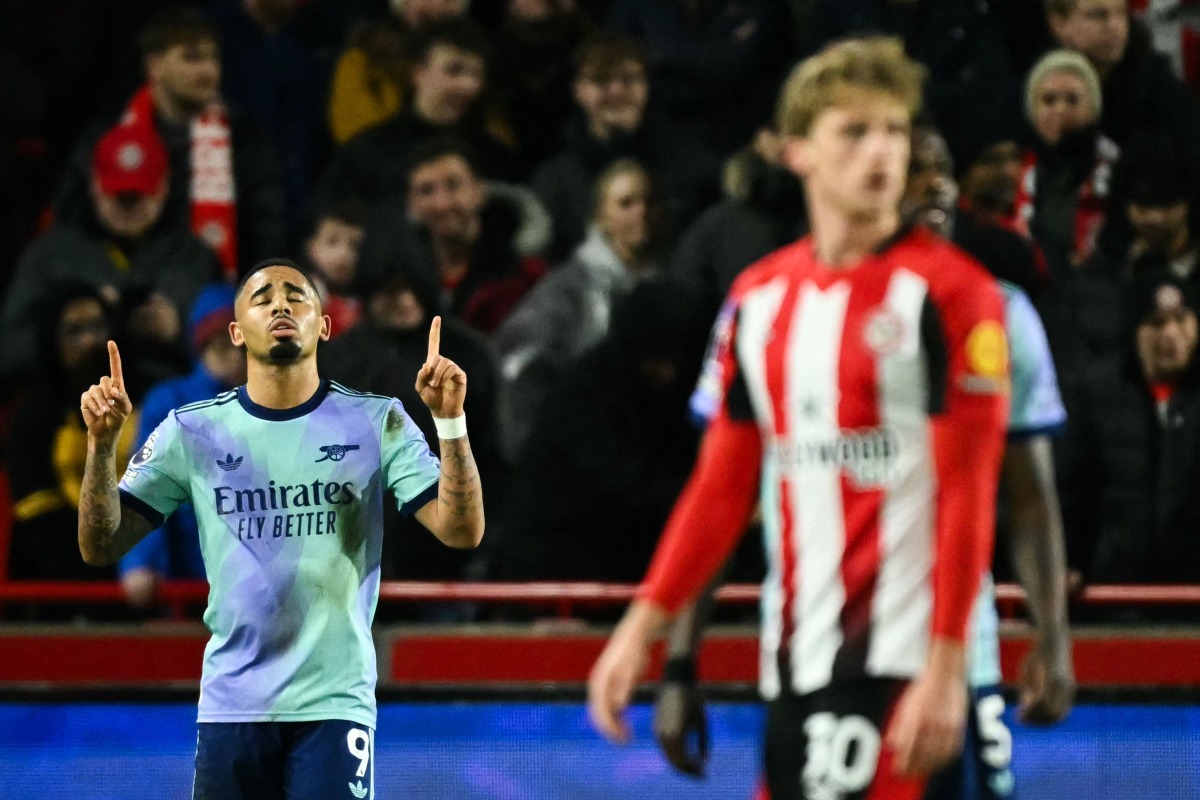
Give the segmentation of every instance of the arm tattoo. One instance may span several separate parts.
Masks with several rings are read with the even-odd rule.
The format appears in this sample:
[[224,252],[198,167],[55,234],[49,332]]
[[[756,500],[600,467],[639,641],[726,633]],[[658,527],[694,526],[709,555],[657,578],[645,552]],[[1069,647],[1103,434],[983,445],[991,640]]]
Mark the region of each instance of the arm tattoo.
[[484,515],[480,477],[468,438],[464,437],[441,441],[441,468],[439,484],[439,518],[443,541],[453,546],[472,547],[477,543],[482,533],[484,522]]
[[78,512],[78,536],[81,553],[88,563],[99,565],[115,563],[150,530],[149,523],[133,513],[123,513],[117,488],[115,443],[97,444],[94,451],[89,447],[86,459]]

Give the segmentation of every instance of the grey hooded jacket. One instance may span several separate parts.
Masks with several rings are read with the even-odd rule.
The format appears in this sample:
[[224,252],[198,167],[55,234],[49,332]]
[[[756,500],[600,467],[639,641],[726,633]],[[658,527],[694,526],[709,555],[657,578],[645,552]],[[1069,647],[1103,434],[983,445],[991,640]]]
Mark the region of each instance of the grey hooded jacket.
[[660,275],[656,265],[647,265],[637,269],[622,262],[600,231],[593,227],[572,258],[549,274],[526,296],[493,336],[493,344],[499,357],[502,386],[499,405],[500,426],[503,450],[509,459],[515,459],[523,449],[540,404],[567,364],[598,343],[608,331],[613,306],[640,282]]

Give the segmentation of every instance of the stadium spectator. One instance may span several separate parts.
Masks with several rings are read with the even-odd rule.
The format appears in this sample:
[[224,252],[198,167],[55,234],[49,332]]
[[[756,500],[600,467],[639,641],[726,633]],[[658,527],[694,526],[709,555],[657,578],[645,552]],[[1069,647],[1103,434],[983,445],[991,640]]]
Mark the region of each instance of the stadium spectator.
[[514,469],[510,500],[497,522],[493,565],[496,577],[514,579],[634,581],[645,568],[673,502],[682,487],[695,454],[698,432],[687,420],[687,399],[698,373],[710,317],[700,294],[682,285],[646,281],[616,306],[608,336],[594,349],[575,362],[545,400],[523,458]]
[[297,0],[217,0],[206,8],[219,34],[221,63],[221,89],[224,100],[269,135],[283,167],[282,175],[286,198],[288,243],[297,241],[302,234],[302,217],[317,170],[327,148],[323,116],[330,71],[329,47],[316,20],[305,20],[306,13],[314,4]]
[[1125,213],[1131,233],[1131,242],[1125,254],[1123,273],[1130,274],[1157,267],[1165,267],[1183,281],[1200,282],[1197,266],[1198,259],[1194,195],[1186,176],[1180,168],[1180,159],[1174,141],[1164,135],[1146,135],[1135,140],[1124,158],[1122,171],[1127,181]]
[[620,159],[604,170],[597,181],[594,220],[587,238],[566,264],[559,266],[530,291],[494,335],[493,342],[499,355],[504,387],[501,397],[502,425],[505,455],[515,461],[524,447],[547,394],[560,379],[568,364],[600,341],[608,331],[613,306],[640,282],[660,276],[656,250],[659,215],[649,174],[633,159]]
[[[360,325],[320,347],[319,360],[322,373],[352,389],[398,398],[407,410],[422,407],[411,377],[426,360],[428,334],[437,287],[416,277],[395,274],[372,283],[366,295],[366,314]],[[452,318],[442,319],[441,352],[470,374],[470,392],[466,407],[471,427],[471,444],[482,479],[488,482],[488,503],[496,504],[502,491],[503,475],[498,457],[495,407],[498,385],[495,360],[481,335]],[[384,579],[430,579],[463,580],[473,559],[470,554],[443,546],[415,521],[392,508],[384,513],[385,530],[381,574]],[[436,453],[440,444],[431,417],[414,413],[410,419],[419,427]]]
[[701,214],[684,232],[669,262],[668,274],[672,279],[702,287],[714,314],[738,274],[748,266],[775,249],[800,238],[807,230],[805,203],[800,180],[783,166],[781,158],[781,139],[774,131],[764,128],[757,133],[751,145],[729,159],[724,170],[724,199]]
[[955,0],[816,0],[805,27],[806,39],[805,54],[812,54],[832,40],[858,35],[884,33],[901,37],[909,54],[929,70],[926,105],[937,127],[944,133],[956,162],[969,165],[983,149],[999,141],[1015,138],[1020,132],[1020,87],[1012,52],[1005,36],[1005,15],[1012,12],[996,10],[996,5],[1017,6],[1021,3],[966,2]]
[[[233,319],[235,289],[229,283],[210,284],[201,291],[190,309],[187,326],[189,343],[195,359],[191,374],[159,383],[148,391],[140,406],[134,442],[145,442],[172,410],[191,403],[210,399],[246,381],[246,358],[244,352],[232,344],[228,328]],[[186,503],[159,527],[152,531],[118,562],[117,571],[127,599],[133,607],[143,609],[152,606],[158,584],[165,578],[205,578],[205,573],[195,514],[190,503]],[[92,370],[104,368],[102,352]]]
[[196,293],[220,272],[216,258],[188,229],[175,227],[165,218],[170,184],[166,151],[159,140],[141,128],[120,126],[109,131],[95,145],[89,171],[89,213],[76,223],[57,222],[27,249],[7,290],[0,319],[6,348],[0,354],[0,371],[13,378],[39,370],[34,333],[57,284],[69,280],[85,282],[120,302],[128,316],[126,327],[146,348],[162,352],[168,373],[181,350],[181,322]]
[[1198,255],[1192,193],[1180,168],[1176,148],[1170,137],[1160,133],[1137,138],[1122,158],[1119,175],[1124,206],[1122,238],[1114,238],[1114,247],[1098,252],[1080,273],[1061,285],[1063,310],[1068,313],[1076,350],[1067,355],[1072,366],[1080,368],[1092,354],[1124,350],[1125,330],[1121,310],[1128,280],[1141,273],[1167,270],[1177,278],[1195,287],[1200,285],[1200,274],[1196,269]]
[[1200,470],[1200,382],[1197,371],[1197,294],[1194,286],[1165,271],[1138,275],[1125,289],[1126,348],[1118,354],[1088,363],[1075,396],[1068,395],[1069,418],[1066,456],[1062,471],[1062,493],[1071,564],[1090,582],[1200,582]]
[[1001,227],[978,222],[972,214],[961,212],[958,207],[959,188],[954,176],[954,166],[948,143],[937,129],[919,124],[914,127],[907,190],[901,202],[901,215],[906,219],[925,226],[951,241],[982,264],[995,276],[1016,286],[1031,298],[1038,299],[1046,294],[1046,282],[1038,264],[1034,249],[1026,239]]
[[510,117],[520,154],[520,174],[523,175],[561,148],[564,128],[574,108],[571,98],[574,53],[595,28],[588,18],[575,8],[574,0],[506,0],[505,17],[494,39],[497,48],[496,83]]
[[656,104],[691,133],[700,137],[715,151],[724,154],[748,138],[760,121],[770,116],[779,86],[792,55],[790,10],[776,0],[715,0],[708,2],[681,0],[649,3],[638,0],[616,0],[607,19],[607,29],[644,41],[648,56],[647,67],[654,80]]
[[323,312],[331,319],[331,339],[339,336],[357,324],[362,315],[362,302],[359,296],[361,288],[358,276],[358,270],[368,217],[367,210],[360,204],[349,201],[332,206],[319,214],[305,245],[306,261],[316,273],[311,276],[321,295]]
[[332,74],[328,108],[329,131],[336,143],[343,144],[367,129],[383,122],[399,112],[407,103],[414,60],[411,52],[417,32],[431,22],[463,15],[469,0],[393,0],[388,5],[388,12],[377,19],[362,22],[352,30],[349,44],[338,58]]
[[[78,557],[77,528],[81,481],[88,440],[79,407],[79,397],[106,362],[106,342],[114,333],[110,308],[96,288],[80,283],[61,283],[48,294],[36,327],[41,370],[15,411],[6,450],[6,464],[15,506],[8,574],[13,579],[111,579],[112,570],[87,567]],[[135,445],[132,425],[117,443],[123,465]]]
[[1040,59],[1028,77],[1026,92],[1026,112],[1032,131],[1032,145],[1024,155],[1015,201],[1015,226],[1030,235],[1044,253],[1051,274],[1062,278],[1084,265],[1096,249],[1107,218],[1115,166],[1121,151],[1098,127],[1102,103],[1099,78],[1087,59],[1070,50],[1055,50]]
[[1197,10],[1195,0],[1129,0],[1130,22],[1138,21],[1143,22],[1153,49],[1163,56],[1170,65],[1173,72],[1185,82],[1194,93],[1196,89],[1197,64],[1196,39]]
[[990,146],[976,156],[963,170],[960,183],[960,206],[981,224],[1009,229],[1015,231],[1020,229],[1015,220],[1016,195],[1023,168],[1023,151],[1015,141],[1002,141]]
[[532,193],[518,186],[486,182],[476,167],[473,153],[463,142],[445,137],[428,141],[411,153],[407,193],[407,213],[395,207],[383,208],[368,228],[363,264],[365,282],[399,271],[438,287],[434,303],[439,313],[452,313],[471,326],[487,334],[496,329],[521,298],[547,271],[540,255],[549,239],[549,218]]
[[495,179],[512,175],[513,153],[508,141],[487,120],[482,97],[486,83],[489,46],[483,34],[467,19],[448,19],[426,25],[413,44],[414,67],[410,76],[412,96],[403,111],[352,138],[337,151],[326,169],[314,202],[319,206],[346,199],[357,199],[370,205],[403,199],[411,153],[417,145],[440,135],[455,135],[466,140],[477,156],[482,174]]
[[91,118],[123,99],[128,86],[136,84],[139,71],[136,42],[137,20],[152,0],[130,0],[117,4],[99,4],[86,0],[63,0],[54,4],[10,2],[0,5],[0,106],[0,208],[6,209],[0,220],[0,286],[4,285],[19,254],[38,229],[38,221],[50,199],[68,155]]
[[[217,33],[200,11],[185,6],[169,8],[152,18],[140,35],[147,82],[132,98],[117,124],[159,140],[167,151],[171,175],[163,216],[168,226],[183,231],[191,230],[217,253],[227,274],[236,272],[239,264],[248,264],[284,247],[286,203],[280,162],[267,137],[236,112],[225,107],[219,94],[221,67]],[[80,141],[58,189],[54,206],[58,220],[76,224],[87,217],[91,155],[98,139],[114,124],[111,119],[99,124]]]
[[1103,102],[1101,125],[1104,134],[1124,148],[1136,134],[1152,131],[1166,132],[1174,139],[1182,154],[1183,164],[1193,180],[1200,176],[1200,112],[1192,95],[1175,74],[1166,58],[1155,51],[1143,24],[1129,19],[1127,0],[1045,0],[1047,21],[1054,39],[1059,46],[1080,52],[1091,62],[1102,80]]
[[598,175],[610,162],[623,157],[634,157],[648,169],[663,195],[670,236],[676,236],[696,214],[717,197],[717,163],[715,157],[685,130],[648,108],[650,89],[645,49],[637,40],[622,35],[598,34],[580,47],[572,92],[580,112],[567,123],[564,149],[539,166],[531,180],[534,189],[555,218],[554,257],[565,258],[584,240],[591,215],[592,188]]

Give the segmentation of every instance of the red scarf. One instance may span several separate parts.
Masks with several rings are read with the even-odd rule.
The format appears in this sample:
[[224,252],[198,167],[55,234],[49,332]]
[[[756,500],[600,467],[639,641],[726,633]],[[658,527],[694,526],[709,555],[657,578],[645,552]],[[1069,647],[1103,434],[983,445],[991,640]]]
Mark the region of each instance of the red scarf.
[[1154,381],[1149,381],[1149,387],[1153,398],[1156,404],[1160,404],[1171,401],[1176,391],[1176,385]]
[[[1070,260],[1074,266],[1081,266],[1093,252],[1105,222],[1114,166],[1120,155],[1119,147],[1104,135],[1097,135],[1093,167],[1078,190],[1074,226],[1074,246]],[[1036,212],[1037,166],[1037,155],[1031,150],[1024,156],[1021,174],[1018,182],[1013,229],[1031,239],[1030,223]]]
[[[237,246],[236,197],[232,160],[231,133],[225,109],[220,103],[213,103],[190,122],[190,161],[191,171],[189,193],[191,212],[191,231],[215,251],[227,276],[234,277],[237,273]],[[149,86],[144,86],[135,94],[118,125],[145,127],[154,137],[159,135],[154,123],[153,102]]]

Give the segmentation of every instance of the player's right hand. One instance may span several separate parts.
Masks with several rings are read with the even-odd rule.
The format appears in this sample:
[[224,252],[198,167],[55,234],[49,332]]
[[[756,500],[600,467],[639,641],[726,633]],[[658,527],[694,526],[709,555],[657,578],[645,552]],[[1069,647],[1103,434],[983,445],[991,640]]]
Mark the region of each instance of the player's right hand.
[[647,666],[650,637],[646,617],[636,600],[617,627],[593,668],[588,680],[588,710],[593,723],[599,732],[612,742],[624,744],[630,740],[630,731],[623,717],[624,710],[628,707],[633,692],[643,676]]
[[121,360],[116,343],[110,340],[107,344],[110,362],[110,374],[100,378],[99,383],[93,385],[81,395],[81,409],[85,425],[90,438],[103,442],[115,441],[125,421],[132,411],[132,405],[125,390]]
[[695,777],[703,777],[708,755],[708,732],[703,697],[699,687],[693,683],[670,681],[662,684],[656,705],[654,724],[655,735],[664,754],[670,763],[682,773]]
[[1076,692],[1076,687],[1069,642],[1064,636],[1061,641],[1049,641],[1032,649],[1023,661],[1020,670],[1020,703],[1018,714],[1022,722],[1037,724],[1053,724],[1062,721],[1070,711]]
[[440,354],[440,337],[442,321],[440,316],[435,316],[431,322],[428,342],[427,359],[418,373],[415,389],[435,418],[454,418],[463,415],[467,383],[466,373],[454,362]]

